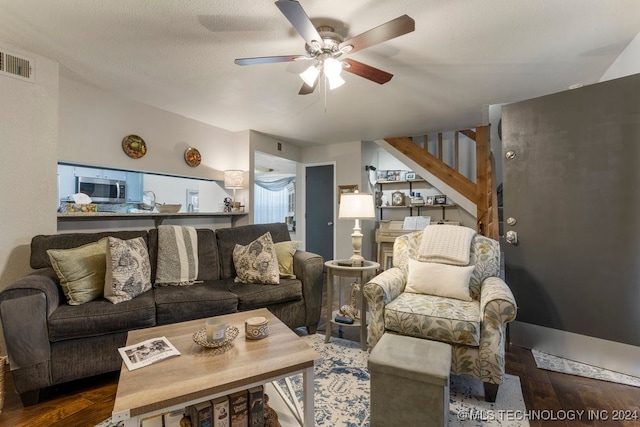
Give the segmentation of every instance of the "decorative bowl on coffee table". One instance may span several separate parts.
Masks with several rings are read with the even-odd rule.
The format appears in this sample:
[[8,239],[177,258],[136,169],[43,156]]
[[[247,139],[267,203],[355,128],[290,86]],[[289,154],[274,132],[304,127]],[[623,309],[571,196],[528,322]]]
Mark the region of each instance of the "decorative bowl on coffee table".
[[206,328],[202,328],[195,332],[193,336],[193,341],[200,345],[204,347],[211,348],[220,348],[231,344],[233,340],[237,337],[239,333],[239,329],[235,326],[227,326],[224,339],[216,341],[209,341],[206,332]]

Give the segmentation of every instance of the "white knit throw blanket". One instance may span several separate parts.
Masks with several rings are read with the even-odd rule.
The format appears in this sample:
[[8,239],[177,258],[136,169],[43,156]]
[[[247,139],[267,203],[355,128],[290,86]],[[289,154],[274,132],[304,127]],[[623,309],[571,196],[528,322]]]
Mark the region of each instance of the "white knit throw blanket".
[[418,253],[418,261],[448,264],[453,265],[468,265],[470,261],[470,252],[471,242],[476,233],[476,231],[468,227],[451,225],[429,225],[424,229]]
[[194,283],[198,275],[198,262],[197,233],[195,228],[191,227],[164,225],[158,226],[158,253],[156,279],[155,285],[190,285]]

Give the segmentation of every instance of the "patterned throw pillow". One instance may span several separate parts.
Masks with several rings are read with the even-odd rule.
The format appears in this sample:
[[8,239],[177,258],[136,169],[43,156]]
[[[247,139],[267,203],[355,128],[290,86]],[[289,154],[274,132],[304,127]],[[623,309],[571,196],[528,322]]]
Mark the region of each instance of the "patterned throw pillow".
[[51,264],[59,279],[60,283],[69,305],[79,305],[93,300],[102,296],[104,288],[106,263],[105,259],[107,239],[103,238],[96,242],[70,249],[51,249],[47,251]]
[[233,251],[233,258],[237,276],[234,280],[237,282],[259,284],[279,284],[279,268],[274,244],[270,232],[268,232],[263,235],[252,242],[245,246],[236,244]]
[[144,239],[140,237],[128,240],[123,240],[111,237],[108,237],[106,256],[106,269],[104,293],[104,297],[115,304],[129,300],[151,289],[151,270],[147,247]]
[[275,249],[278,262],[280,278],[296,279],[296,277],[293,272],[293,259],[296,251],[302,242],[297,241],[285,241],[281,242],[275,243]]

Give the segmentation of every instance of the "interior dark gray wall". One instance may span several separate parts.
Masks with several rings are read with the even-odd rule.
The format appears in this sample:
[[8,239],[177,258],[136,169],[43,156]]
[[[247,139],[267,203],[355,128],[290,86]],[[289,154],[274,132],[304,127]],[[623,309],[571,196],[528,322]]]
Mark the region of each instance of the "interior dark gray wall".
[[513,160],[504,159],[504,218],[513,217],[518,221],[514,226],[505,225],[505,231],[517,231],[519,245],[505,245],[506,278],[519,304],[518,321],[628,344],[640,346],[640,179],[640,74],[569,91],[503,106],[502,113],[503,155],[512,149],[515,153]]

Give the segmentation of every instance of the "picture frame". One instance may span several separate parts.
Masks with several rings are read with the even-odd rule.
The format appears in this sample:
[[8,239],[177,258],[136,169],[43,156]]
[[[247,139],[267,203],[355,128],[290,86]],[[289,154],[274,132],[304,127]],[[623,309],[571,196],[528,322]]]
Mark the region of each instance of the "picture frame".
[[412,171],[410,171],[406,173],[406,180],[415,180],[416,178],[416,173]]
[[352,193],[358,190],[358,186],[359,185],[356,184],[352,185],[339,185],[338,188],[338,193],[339,197],[338,200],[338,204],[340,203],[342,194],[348,193]]
[[434,198],[434,204],[437,205],[445,205],[447,200],[446,196],[444,195],[435,195]]
[[425,204],[428,205],[434,205],[434,196],[427,196],[425,199]]
[[400,181],[400,178],[401,174],[400,170],[390,170],[388,171],[387,172],[387,181]]
[[376,176],[377,180],[382,181],[386,181],[387,179],[387,170],[379,170],[376,172]]

